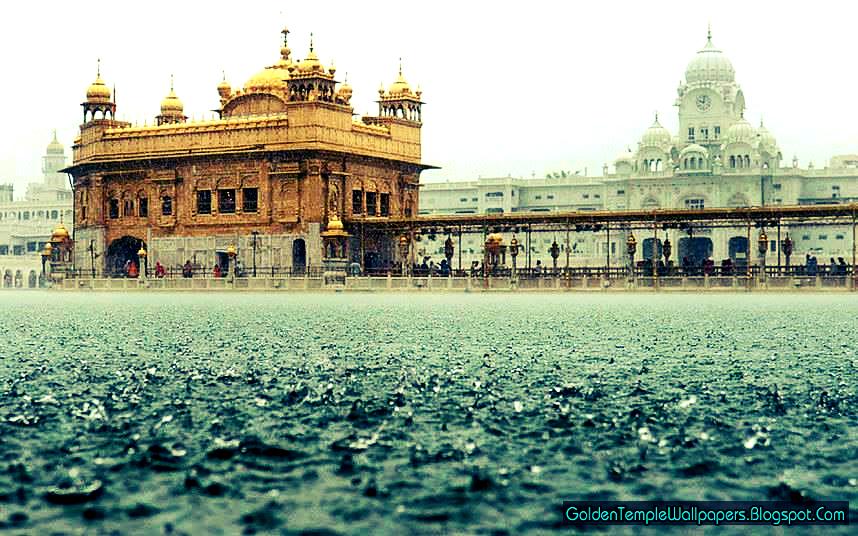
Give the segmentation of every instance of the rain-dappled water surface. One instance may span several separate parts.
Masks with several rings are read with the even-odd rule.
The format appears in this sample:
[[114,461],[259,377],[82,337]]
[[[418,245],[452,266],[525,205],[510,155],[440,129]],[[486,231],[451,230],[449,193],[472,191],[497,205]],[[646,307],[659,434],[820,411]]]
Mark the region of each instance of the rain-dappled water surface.
[[[18,534],[560,534],[577,532],[560,523],[559,507],[564,500],[853,500],[858,493],[858,462],[856,320],[858,305],[855,295],[446,294],[59,293],[7,292],[0,330],[0,528]],[[705,533],[815,534],[820,528],[720,527]],[[697,529],[659,526],[648,533],[698,534]],[[642,527],[613,527],[596,533],[640,534]],[[826,533],[849,534],[849,527],[827,528]]]

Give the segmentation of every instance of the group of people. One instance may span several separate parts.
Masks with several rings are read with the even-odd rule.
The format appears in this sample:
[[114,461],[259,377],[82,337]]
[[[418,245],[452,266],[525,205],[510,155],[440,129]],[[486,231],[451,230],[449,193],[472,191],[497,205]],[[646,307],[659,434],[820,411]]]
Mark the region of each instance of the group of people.
[[[827,275],[832,276],[845,276],[849,271],[849,266],[845,261],[843,257],[838,257],[837,261],[831,256],[827,271]],[[826,269],[824,265],[820,268],[816,257],[806,253],[805,268],[804,266],[805,275],[812,276],[825,275]]]

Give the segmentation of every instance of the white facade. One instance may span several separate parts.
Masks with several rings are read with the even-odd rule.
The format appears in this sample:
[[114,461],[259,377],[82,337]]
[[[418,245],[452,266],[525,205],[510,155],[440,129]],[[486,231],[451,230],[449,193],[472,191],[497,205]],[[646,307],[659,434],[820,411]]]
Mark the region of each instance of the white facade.
[[[610,210],[684,209],[846,203],[858,203],[858,154],[835,156],[824,169],[800,168],[795,158],[786,166],[775,136],[761,124],[756,128],[744,118],[745,97],[735,79],[732,64],[713,44],[710,33],[703,48],[690,60],[674,103],[678,110],[679,133],[670,133],[657,119],[642,135],[634,151],[627,149],[609,166],[605,164],[600,177],[565,175],[542,179],[494,178],[463,182],[429,183],[421,185],[420,216],[499,213],[580,212]],[[659,230],[659,241],[667,235],[674,246],[672,259],[679,265],[686,256],[696,263],[710,256],[716,263],[728,257],[735,262],[745,262],[748,252],[747,229],[730,229],[701,225],[696,228]],[[851,265],[853,241],[851,225],[781,227],[781,240],[788,232],[794,244],[791,264],[803,263],[805,255],[817,256],[820,265],[842,256]],[[608,235],[603,231],[573,232],[569,240],[571,266],[604,266],[608,261],[617,266],[624,264],[625,236],[618,228]],[[565,266],[566,233],[531,235],[531,267],[539,259],[544,267],[552,264],[548,246],[556,239],[562,252],[557,265]],[[482,237],[463,237],[463,241],[476,243],[473,249],[463,245],[463,269],[482,256]],[[421,246],[438,262],[445,237]],[[638,259],[652,256],[652,242],[640,243],[652,235],[638,236]],[[769,228],[770,252],[776,256],[780,247],[775,231]],[[756,258],[756,238],[760,229],[751,229],[751,260]]]
[[51,238],[53,229],[61,223],[71,232],[73,228],[73,199],[66,175],[59,172],[66,165],[63,145],[58,142],[54,132],[54,139],[47,147],[42,166],[43,181],[29,184],[24,200],[15,200],[12,184],[0,185],[0,283],[4,288],[13,287],[23,288],[32,287],[31,283],[37,280],[42,268],[41,249]]

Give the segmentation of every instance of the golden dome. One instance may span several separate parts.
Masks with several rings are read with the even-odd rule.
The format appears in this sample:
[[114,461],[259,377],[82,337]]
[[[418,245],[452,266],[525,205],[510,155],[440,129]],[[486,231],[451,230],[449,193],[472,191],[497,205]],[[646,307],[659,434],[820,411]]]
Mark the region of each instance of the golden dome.
[[225,71],[223,74],[223,78],[222,82],[218,84],[217,89],[218,93],[221,98],[227,98],[231,93],[232,89],[230,84],[226,80],[225,75]]
[[109,103],[111,96],[111,92],[99,75],[96,79],[89,87],[86,92],[86,98],[87,102],[96,103],[98,102]]
[[171,88],[170,94],[161,101],[160,109],[162,115],[168,115],[183,114],[183,104]]
[[399,73],[397,79],[390,87],[388,91],[389,95],[393,96],[406,95],[411,95],[411,90],[410,86],[404,78],[402,74],[401,59],[400,64]]
[[352,87],[348,84],[347,80],[348,76],[347,72],[345,78],[344,83],[339,86],[338,93],[342,96],[348,98],[352,96],[353,92]]
[[[248,79],[244,86],[244,90],[251,92],[257,91],[286,90],[286,80],[290,78],[290,72],[293,64],[290,58],[291,51],[286,44],[286,37],[289,32],[285,27],[281,32],[284,36],[284,40],[283,45],[280,49],[281,56],[275,64],[266,67],[253,75]],[[229,94],[224,95],[221,91],[224,88],[228,87],[224,77],[224,82],[218,86],[218,90],[222,98],[226,98]]]
[[333,231],[343,231],[343,223],[335,216],[328,222],[327,229],[328,232]]
[[298,68],[302,73],[319,72],[324,72],[324,69],[320,61],[316,55],[311,48],[311,49],[306,58],[300,62]]
[[60,224],[53,230],[52,235],[51,242],[63,242],[69,238],[69,233],[63,224]]

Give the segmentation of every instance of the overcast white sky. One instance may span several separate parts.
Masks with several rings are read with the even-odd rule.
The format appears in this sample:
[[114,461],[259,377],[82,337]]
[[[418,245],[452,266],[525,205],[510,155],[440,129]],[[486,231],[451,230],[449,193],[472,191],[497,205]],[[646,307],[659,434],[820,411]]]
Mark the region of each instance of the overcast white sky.
[[676,90],[687,64],[706,41],[707,23],[712,25],[713,42],[732,62],[747,102],[746,118],[757,126],[761,118],[776,137],[787,162],[796,154],[802,165],[824,166],[833,154],[858,153],[858,97],[856,68],[858,4],[843,2],[563,2],[536,0],[525,2],[447,1],[394,3],[353,1],[210,3],[153,0],[146,2],[16,2],[5,11],[0,27],[0,40],[5,58],[2,100],[5,105],[0,182],[16,184],[16,197],[23,194],[26,183],[41,178],[41,158],[55,128],[71,162],[71,144],[78,131],[86,89],[96,76],[96,61],[100,57],[102,79],[117,91],[118,117],[150,125],[169,89],[171,73],[187,115],[208,118],[219,103],[216,88],[224,72],[233,87],[242,86],[249,76],[278,59],[283,24],[290,28],[289,44],[295,60],[305,57],[312,31],[316,52],[325,65],[335,62],[341,82],[347,72],[356,114],[377,113],[377,88],[395,81],[400,56],[407,81],[423,88],[423,159],[443,169],[423,173],[423,180],[466,180],[484,176],[543,177],[547,171],[584,170],[599,176],[603,162],[611,163],[626,146],[634,147],[658,110],[660,123],[676,133]]

